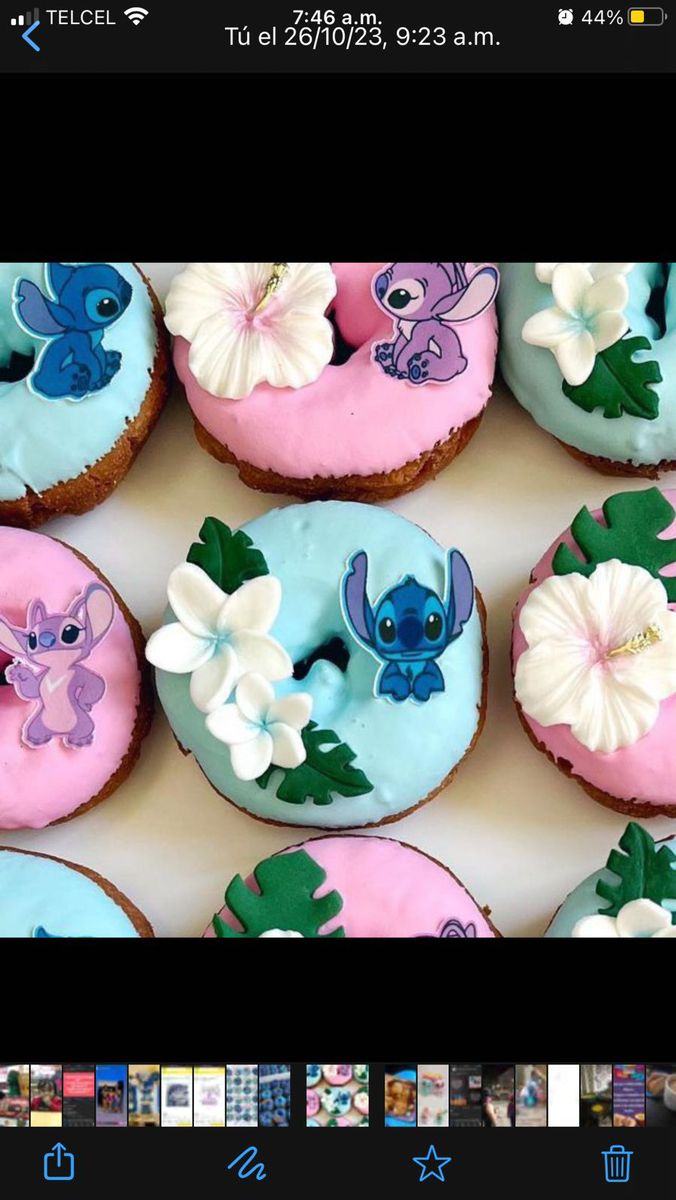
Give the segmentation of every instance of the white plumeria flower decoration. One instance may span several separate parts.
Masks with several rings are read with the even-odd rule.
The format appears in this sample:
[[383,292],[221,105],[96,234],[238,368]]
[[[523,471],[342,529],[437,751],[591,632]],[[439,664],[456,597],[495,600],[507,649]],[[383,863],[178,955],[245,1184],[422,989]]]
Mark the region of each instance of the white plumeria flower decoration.
[[572,932],[572,938],[635,938],[676,937],[676,925],[672,925],[672,914],[665,908],[648,899],[638,899],[625,904],[616,918],[600,914],[588,916],[578,921]]
[[[276,388],[300,388],[315,381],[332,358],[334,346],[333,330],[325,312],[336,294],[336,281],[329,263],[193,263],[173,280],[166,303],[166,324],[172,333],[190,341],[189,366],[199,384],[214,396],[239,400],[249,396],[259,383],[266,382]],[[289,267],[278,286],[261,307],[276,267]]]
[[308,724],[312,710],[312,697],[306,693],[293,693],[276,700],[274,690],[268,680],[258,673],[249,673],[242,678],[236,689],[235,703],[224,705],[207,717],[206,725],[212,735],[230,747],[231,763],[236,777],[244,781],[259,779],[271,765],[292,770],[306,760],[306,751],[300,733]]
[[282,930],[274,929],[272,930],[268,930],[260,934],[259,937],[264,938],[268,938],[272,937],[277,938],[304,938],[303,934],[297,931],[289,930]]
[[[589,270],[595,280],[602,278],[607,275],[625,275],[631,272],[636,264],[632,263],[585,263],[581,265]],[[535,269],[536,275],[539,281],[545,284],[551,284],[555,268],[564,264],[554,263],[535,263]]]
[[[658,718],[661,702],[676,692],[676,613],[669,610],[666,592],[661,581],[642,568],[614,560],[599,564],[589,578],[577,573],[549,577],[529,595],[518,620],[529,647],[518,660],[515,675],[516,696],[524,712],[542,726],[569,725],[576,740],[593,752],[610,753],[635,743],[652,729]],[[622,648],[643,635],[647,644],[634,652]]]
[[151,663],[162,670],[178,674],[191,674],[190,693],[193,702],[200,711],[209,714],[224,704],[243,675],[253,671],[275,682],[290,677],[293,671],[293,662],[279,643],[267,635],[278,614],[282,593],[280,581],[269,574],[246,582],[229,596],[197,564],[185,563],[173,570],[168,583],[168,600],[177,621],[164,626],[155,632],[148,641],[146,655]]
[[523,327],[522,336],[527,343],[551,350],[566,381],[572,386],[579,386],[587,380],[593,371],[597,355],[620,340],[630,327],[624,312],[630,295],[626,279],[622,274],[607,274],[596,280],[587,266],[579,263],[557,264],[551,279],[555,305],[531,316]]

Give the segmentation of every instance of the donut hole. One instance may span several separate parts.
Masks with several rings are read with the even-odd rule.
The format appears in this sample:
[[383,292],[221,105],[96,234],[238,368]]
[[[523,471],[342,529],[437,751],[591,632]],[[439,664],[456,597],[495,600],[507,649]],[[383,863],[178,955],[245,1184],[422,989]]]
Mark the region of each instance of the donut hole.
[[337,636],[328,640],[314,650],[306,657],[294,664],[293,676],[295,680],[302,681],[307,677],[315,663],[323,660],[331,663],[335,666],[344,674],[347,669],[350,658],[350,653],[347,645],[341,637]]
[[12,350],[10,355],[9,362],[0,364],[0,383],[17,383],[24,379],[30,374],[33,369],[35,361],[35,354],[25,355]]
[[669,263],[660,264],[661,269],[659,281],[652,286],[650,296],[646,306],[646,315],[654,321],[659,331],[659,338],[665,337],[667,325],[666,309],[667,287],[669,276]]
[[9,686],[5,674],[6,668],[9,667],[13,660],[11,656],[0,650],[0,686]]
[[334,350],[331,362],[331,366],[341,366],[346,364],[356,352],[357,347],[350,345],[344,337],[338,325],[335,312],[332,312],[328,318],[334,330]]

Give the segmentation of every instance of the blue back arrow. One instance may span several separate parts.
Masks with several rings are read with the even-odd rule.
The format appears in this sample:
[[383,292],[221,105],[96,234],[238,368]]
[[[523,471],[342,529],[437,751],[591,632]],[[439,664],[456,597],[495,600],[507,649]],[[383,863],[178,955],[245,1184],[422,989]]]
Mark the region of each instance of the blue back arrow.
[[41,23],[38,19],[33,24],[22,33],[22,38],[35,52],[40,52],[41,48],[35,41],[33,41],[30,35],[38,28]]

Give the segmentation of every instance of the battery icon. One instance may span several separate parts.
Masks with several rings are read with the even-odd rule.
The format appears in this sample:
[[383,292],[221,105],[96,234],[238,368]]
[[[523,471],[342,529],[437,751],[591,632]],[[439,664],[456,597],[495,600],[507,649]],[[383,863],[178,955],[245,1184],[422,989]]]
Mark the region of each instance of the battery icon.
[[634,26],[659,26],[663,24],[665,19],[665,15],[664,10],[660,7],[637,7],[628,9],[628,24]]

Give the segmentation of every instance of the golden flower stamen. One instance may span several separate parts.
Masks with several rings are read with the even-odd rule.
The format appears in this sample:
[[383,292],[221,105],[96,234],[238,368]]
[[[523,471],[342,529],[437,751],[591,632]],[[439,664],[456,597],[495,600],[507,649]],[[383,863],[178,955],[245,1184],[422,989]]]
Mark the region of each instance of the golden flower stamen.
[[652,623],[647,626],[645,630],[635,635],[622,645],[608,652],[608,657],[614,657],[623,654],[630,654],[634,655],[643,652],[651,646],[662,641],[664,636],[662,628],[658,624]]
[[266,284],[262,295],[257,305],[254,310],[255,315],[259,314],[268,304],[271,298],[277,293],[290,269],[290,263],[273,263],[272,272]]

